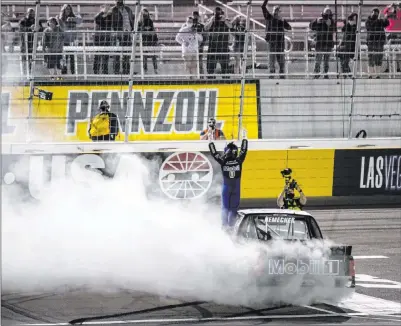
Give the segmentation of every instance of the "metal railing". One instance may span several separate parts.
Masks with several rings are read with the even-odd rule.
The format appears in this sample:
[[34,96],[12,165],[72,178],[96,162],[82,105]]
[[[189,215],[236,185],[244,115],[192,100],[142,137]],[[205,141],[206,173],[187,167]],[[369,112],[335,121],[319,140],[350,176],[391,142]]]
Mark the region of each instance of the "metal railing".
[[[63,62],[74,63],[73,74],[64,74],[63,78],[77,80],[99,78],[99,74],[108,79],[119,78],[123,75],[129,75],[129,71],[122,72],[116,70],[115,62],[120,61],[122,57],[132,55],[132,33],[124,44],[121,40],[123,36],[116,32],[84,31],[76,31],[78,36],[76,41],[62,47]],[[249,34],[248,52],[246,56],[247,66],[245,74],[246,78],[256,78],[261,79],[281,76],[289,79],[312,78],[322,74],[313,70],[316,60],[316,56],[323,54],[315,49],[313,33],[306,31],[297,33],[297,39],[302,40],[296,44],[297,50],[278,52],[269,52],[268,44],[259,40],[265,36],[265,32],[260,30],[251,30]],[[162,31],[157,33],[160,40],[157,45],[150,46],[143,42],[140,33],[135,43],[137,47],[133,58],[135,68],[134,79],[147,79],[161,78],[172,79],[186,79],[194,76],[185,71],[181,45],[175,40],[177,32]],[[29,74],[28,64],[34,59],[32,36],[27,33],[22,36],[26,43],[21,48],[21,42],[17,45],[5,44],[2,54],[3,62],[3,76],[15,80],[45,79],[49,77],[49,73],[45,66],[47,57],[52,55],[50,51],[45,52],[42,45],[43,33],[36,33],[38,38],[38,44],[35,55],[36,69]],[[229,67],[228,71],[221,73],[215,73],[208,69],[210,62],[210,57],[216,55],[216,51],[209,52],[209,41],[196,52],[197,78],[212,78],[216,77],[239,78],[241,74],[237,67],[239,60],[245,54],[234,47],[232,32],[230,34],[229,52],[217,51],[223,55]],[[401,78],[401,39],[389,40],[384,46],[382,54],[383,58],[383,67],[374,74],[384,78]],[[356,65],[355,78],[369,78],[372,73],[368,58],[376,52],[370,52],[366,43],[366,33],[362,33],[356,46],[358,54],[353,61],[350,57],[349,67]],[[328,75],[334,78],[343,77],[349,77],[351,71],[342,71],[341,66],[342,58],[345,54],[354,57],[354,53],[346,53],[339,45],[334,45],[332,51],[326,53],[330,55]],[[286,69],[281,73],[270,68],[269,57],[275,54],[283,55]],[[101,72],[94,72],[94,66],[99,57],[108,59],[107,68]],[[146,69],[153,64],[157,74],[147,73],[153,69]],[[96,41],[93,35],[97,35],[98,40]],[[98,41],[103,36],[105,40]],[[214,35],[210,32],[209,37]]]

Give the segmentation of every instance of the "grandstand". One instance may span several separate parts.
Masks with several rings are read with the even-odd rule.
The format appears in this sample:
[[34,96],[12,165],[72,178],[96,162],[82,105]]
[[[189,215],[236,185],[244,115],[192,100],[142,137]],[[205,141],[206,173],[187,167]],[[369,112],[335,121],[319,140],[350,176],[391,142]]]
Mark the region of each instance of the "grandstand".
[[[286,33],[285,74],[286,81],[278,80],[278,74],[270,73],[268,64],[269,50],[265,41],[265,24],[261,8],[262,0],[254,0],[247,6],[248,1],[204,0],[140,0],[140,7],[149,9],[159,40],[156,46],[144,46],[139,36],[133,46],[94,46],[94,17],[99,11],[102,4],[113,4],[113,0],[100,1],[95,5],[89,0],[72,0],[68,1],[84,21],[77,29],[78,37],[75,42],[64,47],[64,53],[75,56],[75,74],[62,74],[62,80],[55,81],[44,66],[44,55],[39,32],[35,59],[36,63],[31,75],[23,74],[18,31],[18,22],[25,14],[28,7],[35,7],[35,0],[2,0],[1,8],[4,22],[8,20],[13,31],[2,33],[7,36],[2,51],[2,81],[9,86],[9,95],[2,97],[3,110],[25,103],[14,119],[24,121],[38,115],[37,123],[46,126],[52,140],[87,140],[87,118],[96,110],[96,92],[110,99],[113,107],[117,107],[119,119],[132,124],[135,131],[131,133],[125,129],[125,140],[175,140],[198,139],[199,132],[205,125],[208,116],[215,116],[224,126],[225,133],[232,139],[240,139],[241,124],[244,119],[244,129],[249,138],[352,137],[360,130],[366,130],[369,136],[399,136],[401,129],[401,72],[397,72],[395,56],[401,49],[400,45],[388,43],[385,47],[385,58],[380,76],[381,80],[369,80],[371,74],[367,62],[366,30],[363,23],[374,7],[384,8],[390,3],[386,0],[270,0],[269,7],[280,4],[284,18],[292,25],[292,31]],[[197,76],[192,76],[185,70],[181,47],[176,40],[177,33],[189,15],[196,9],[204,22],[211,16],[216,6],[221,7],[230,21],[237,15],[246,16],[249,23],[249,42],[246,52],[246,68],[237,73],[230,70],[225,76],[219,68],[213,76],[198,68]],[[336,45],[330,55],[329,80],[313,81],[314,76],[315,50],[311,41],[314,35],[309,29],[309,23],[318,17],[327,5],[331,8],[337,20],[336,44],[341,40],[342,20],[352,12],[362,12],[359,54],[352,65],[351,80],[341,72]],[[173,127],[162,124],[163,116],[154,109],[151,117],[142,118],[149,106],[161,100],[158,96],[171,96],[167,91],[172,88],[178,94],[184,89],[191,89],[186,93],[180,93],[190,102],[190,92],[195,93],[192,105],[202,112],[186,111],[187,119],[196,120],[196,126],[188,134],[182,131],[191,127],[190,123],[176,127],[176,134],[166,134],[150,131],[150,126],[164,125],[160,129]],[[93,64],[95,55],[100,53],[119,57],[123,55],[132,56],[134,70],[124,74],[114,72],[112,59],[109,60],[109,74],[94,75]],[[65,0],[41,0],[38,15],[41,23],[58,14]],[[53,102],[47,105],[33,99],[32,91],[43,86],[54,92]],[[145,56],[156,54],[158,66],[157,74],[151,68],[145,73],[142,63]],[[23,95],[18,100],[12,99],[12,85],[30,85],[22,89]],[[135,11],[138,0],[125,0],[126,4]],[[231,64],[235,63],[236,52],[230,48]],[[207,42],[202,64],[206,67]],[[145,94],[146,99],[137,94],[138,88]],[[70,97],[70,85],[74,94],[74,98]],[[140,119],[144,129],[140,133]],[[195,81],[189,78],[197,77]],[[129,112],[130,106],[134,112]]]

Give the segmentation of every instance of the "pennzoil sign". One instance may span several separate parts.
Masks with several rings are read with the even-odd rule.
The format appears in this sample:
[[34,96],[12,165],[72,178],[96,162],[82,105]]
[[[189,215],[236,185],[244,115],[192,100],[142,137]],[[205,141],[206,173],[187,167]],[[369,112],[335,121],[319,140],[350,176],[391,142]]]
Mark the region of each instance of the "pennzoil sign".
[[[240,106],[240,93],[241,87],[239,83],[221,83],[210,84],[205,82],[204,84],[154,85],[135,85],[129,101],[128,85],[97,85],[93,84],[81,85],[40,86],[45,90],[53,93],[53,101],[40,101],[36,97],[34,101],[33,118],[31,122],[33,132],[50,141],[89,141],[88,130],[90,118],[98,112],[98,106],[101,100],[108,99],[111,105],[111,109],[119,118],[121,127],[120,134],[124,138],[125,128],[128,128],[129,140],[198,140],[200,132],[207,127],[207,120],[211,117],[215,117],[227,138],[237,135],[238,117]],[[28,107],[29,87],[6,88],[2,92],[3,127],[3,136],[6,141],[13,141],[17,133],[22,134],[26,131],[19,126],[19,121],[25,121],[28,115]],[[248,131],[248,138],[258,139],[259,133],[259,111],[257,94],[258,83],[246,83],[244,98],[243,127]],[[129,118],[126,123],[127,113]]]

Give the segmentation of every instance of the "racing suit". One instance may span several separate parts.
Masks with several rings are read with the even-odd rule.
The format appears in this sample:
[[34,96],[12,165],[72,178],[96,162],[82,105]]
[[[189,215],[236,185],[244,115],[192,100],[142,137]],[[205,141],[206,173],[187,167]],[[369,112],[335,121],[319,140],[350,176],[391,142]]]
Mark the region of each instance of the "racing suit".
[[213,142],[209,143],[209,147],[211,154],[216,161],[220,164],[223,176],[222,199],[222,222],[223,228],[229,228],[233,227],[240,202],[240,194],[242,165],[245,159],[247,153],[248,141],[243,138],[239,155],[234,157],[227,157],[226,155],[222,155],[217,152]]

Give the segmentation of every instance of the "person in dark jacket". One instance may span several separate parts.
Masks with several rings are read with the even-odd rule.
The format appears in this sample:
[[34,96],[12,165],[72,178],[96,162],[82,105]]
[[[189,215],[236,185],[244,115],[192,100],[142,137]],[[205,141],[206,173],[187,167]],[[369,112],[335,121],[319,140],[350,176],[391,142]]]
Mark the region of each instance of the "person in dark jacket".
[[234,68],[234,74],[240,74],[241,70],[242,63],[242,59],[244,55],[245,40],[246,22],[246,18],[239,15],[232,20],[231,25],[232,23],[232,28],[230,29],[234,36],[234,40],[233,49],[235,61]]
[[[107,5],[102,5],[101,10],[94,18],[95,27],[94,40],[94,45],[102,47],[111,45],[111,39],[110,35],[111,27],[111,14]],[[99,74],[101,69],[102,74],[108,74],[108,69],[109,55],[105,54],[96,54],[94,57],[94,61],[93,70],[94,74]]]
[[[153,21],[150,16],[150,14],[148,10],[144,8],[142,11],[141,17],[138,25],[138,29],[141,33],[142,39],[142,45],[145,47],[151,47],[156,46],[158,42],[158,37],[154,25]],[[153,63],[154,73],[157,74],[158,72],[157,58],[155,54],[149,55],[143,55],[143,64],[144,72],[147,73],[148,67],[147,62],[149,57],[151,57]],[[150,51],[144,51],[145,53]]]
[[43,35],[42,43],[43,47],[43,51],[45,54],[44,59],[46,63],[50,73],[52,80],[61,80],[62,68],[62,64],[61,64],[65,39],[65,34],[58,23],[58,19],[55,17],[50,17],[48,21],[48,27],[44,30]]
[[[226,19],[224,13],[220,7],[217,7],[213,16],[205,25],[205,29],[209,34],[207,65],[208,78],[210,79],[214,78],[210,75],[214,74],[217,64],[219,63],[221,67],[221,74],[229,74],[229,61],[230,57],[229,50],[230,29],[231,27],[229,23]],[[223,78],[229,78],[224,76]]]
[[192,18],[193,16],[193,28],[196,32],[197,33],[201,35],[203,39],[199,46],[198,50],[199,56],[198,55],[199,63],[199,73],[202,75],[204,73],[203,62],[203,57],[204,47],[206,43],[207,35],[205,32],[205,28],[204,24],[201,23],[201,19],[198,11],[193,11]]
[[[24,18],[19,21],[19,28],[21,39],[21,47],[22,61],[24,74],[31,72],[32,64],[32,56],[34,41],[35,19],[35,11],[33,8],[29,8]],[[41,23],[39,23],[39,32],[42,32],[44,29]],[[26,70],[26,64],[28,61],[28,70]]]
[[[285,30],[291,30],[292,28],[288,22],[280,16],[280,7],[276,5],[273,9],[273,15],[268,11],[267,6],[268,0],[264,0],[262,7],[263,14],[266,21],[266,35],[265,40],[268,42],[270,55],[269,56],[269,65],[271,74],[275,74],[275,65],[277,61],[279,68],[280,78],[283,79],[285,78],[284,74],[285,66],[285,57],[284,53],[285,47]],[[274,76],[270,76],[270,78],[274,78]]]
[[342,29],[343,36],[339,48],[339,55],[341,66],[342,73],[347,74],[343,77],[347,79],[347,75],[350,77],[351,70],[349,64],[351,59],[353,59],[355,55],[356,39],[356,35],[358,18],[358,14],[353,13],[348,16],[347,20],[344,21],[344,25]]
[[239,208],[241,195],[241,181],[243,166],[246,156],[248,148],[248,143],[247,139],[243,139],[240,151],[238,152],[238,147],[232,142],[228,144],[224,150],[224,156],[218,153],[213,142],[209,143],[209,148],[210,152],[213,157],[221,167],[223,177],[222,200],[222,227],[229,231],[234,225],[238,208]]
[[[118,33],[116,38],[117,46],[126,47],[132,45],[132,32],[135,27],[135,16],[130,8],[124,4],[124,0],[116,0],[115,5],[111,8],[110,13],[111,24],[112,30]],[[124,54],[122,62],[122,74],[129,75],[130,71],[130,58],[129,54]],[[114,64],[113,66],[115,74],[121,74],[120,67],[120,55],[116,55],[114,59]]]
[[323,60],[325,79],[330,78],[327,74],[329,70],[329,66],[330,56],[334,46],[334,34],[336,31],[336,22],[333,18],[332,14],[331,9],[326,7],[323,11],[320,17],[311,22],[309,26],[311,30],[316,32],[315,40],[315,44],[316,58],[314,71],[315,75],[314,79],[320,78],[320,69]]
[[114,141],[119,132],[119,123],[117,115],[111,112],[110,111],[110,105],[106,100],[102,100],[99,106],[99,113],[95,115],[91,121],[88,132],[89,136],[92,141]]
[[[365,25],[367,32],[368,59],[368,65],[373,71],[375,75],[379,72],[383,62],[384,48],[386,41],[386,35],[385,28],[389,26],[389,21],[386,16],[382,17],[380,15],[380,11],[378,8],[374,8],[370,16],[366,19]],[[378,74],[375,78],[381,78]],[[371,74],[369,78],[373,78]]]

